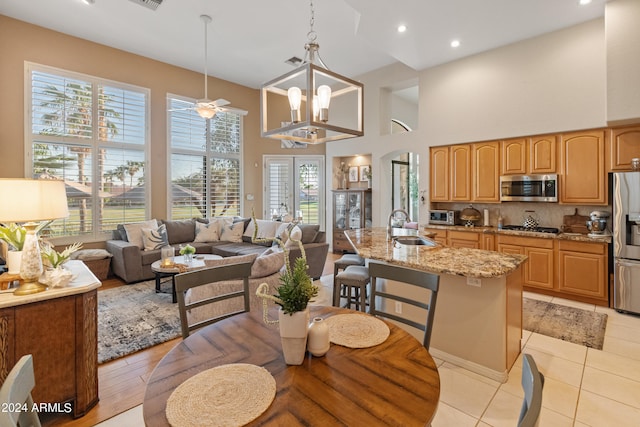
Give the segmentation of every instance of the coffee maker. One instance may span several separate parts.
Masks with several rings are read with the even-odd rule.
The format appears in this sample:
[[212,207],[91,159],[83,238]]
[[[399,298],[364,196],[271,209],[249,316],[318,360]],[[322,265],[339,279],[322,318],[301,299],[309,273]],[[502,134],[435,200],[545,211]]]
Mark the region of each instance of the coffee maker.
[[604,211],[594,211],[590,213],[590,220],[586,221],[586,226],[590,232],[587,236],[597,238],[599,237],[610,236],[610,233],[608,229],[608,221],[611,213]]

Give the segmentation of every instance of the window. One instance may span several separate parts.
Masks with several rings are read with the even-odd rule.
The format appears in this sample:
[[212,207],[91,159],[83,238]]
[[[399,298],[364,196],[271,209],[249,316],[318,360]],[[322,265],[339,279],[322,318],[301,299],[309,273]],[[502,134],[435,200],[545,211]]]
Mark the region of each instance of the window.
[[27,64],[27,86],[31,97],[26,101],[31,112],[28,118],[26,134],[30,141],[26,148],[32,176],[39,179],[61,179],[65,181],[70,215],[67,219],[54,221],[49,228],[50,236],[73,236],[88,240],[103,238],[120,223],[146,220],[149,194],[145,170],[148,141],[147,123],[149,91],[142,88],[34,64]]
[[279,216],[286,212],[297,218],[301,216],[303,222],[313,224],[320,224],[324,230],[324,188],[322,184],[324,180],[324,156],[265,156],[265,172],[264,181],[265,185],[264,218],[271,218],[275,215]]
[[170,94],[167,101],[169,106],[170,164],[171,189],[170,202],[170,214],[172,219],[183,219],[197,217],[208,218],[218,216],[241,216],[241,157],[243,112],[219,112],[211,119],[203,119],[192,109],[193,101]]

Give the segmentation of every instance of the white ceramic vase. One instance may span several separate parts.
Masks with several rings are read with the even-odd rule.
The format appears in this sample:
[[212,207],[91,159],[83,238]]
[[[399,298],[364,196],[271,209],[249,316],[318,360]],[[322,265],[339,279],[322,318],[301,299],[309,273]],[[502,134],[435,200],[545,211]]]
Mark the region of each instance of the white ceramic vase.
[[281,308],[278,313],[279,321],[279,325],[281,340],[285,362],[289,365],[301,365],[305,359],[309,320],[309,310],[307,306],[305,310],[294,313],[290,315],[285,313]]
[[308,351],[314,356],[319,357],[324,356],[328,351],[330,347],[330,343],[329,330],[328,326],[321,317],[315,317],[309,326],[308,330],[307,347]]
[[19,274],[21,265],[22,255],[22,251],[9,250],[7,253],[7,261],[6,259],[9,274]]

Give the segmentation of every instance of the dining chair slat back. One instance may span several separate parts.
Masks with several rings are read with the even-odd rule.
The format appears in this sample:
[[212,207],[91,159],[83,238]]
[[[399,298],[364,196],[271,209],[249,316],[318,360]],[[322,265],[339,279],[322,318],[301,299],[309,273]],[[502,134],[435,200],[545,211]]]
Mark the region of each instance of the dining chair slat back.
[[[424,332],[423,344],[425,348],[429,348],[436,306],[439,283],[439,275],[389,264],[370,261],[369,270],[371,278],[371,289],[369,314],[382,317],[406,324]],[[401,286],[407,285],[408,294],[415,290],[410,286],[421,288],[431,292],[420,293],[421,298],[414,298],[399,295],[390,293],[383,289],[382,283],[379,279],[387,279],[399,282]],[[427,311],[425,321],[422,323],[412,319],[405,309],[402,314],[395,312],[395,301],[423,309]]]
[[539,371],[533,357],[529,354],[523,354],[522,379],[522,386],[525,394],[522,405],[521,411],[518,422],[518,427],[533,427],[537,426],[542,405],[542,395],[544,383],[544,376]]
[[[29,354],[21,357],[8,374],[0,389],[0,399],[3,409],[0,413],[0,426],[6,427],[29,426],[40,427],[41,425],[37,411],[33,411],[34,407],[34,403],[31,392],[35,386],[35,379],[32,355]],[[15,410],[10,408],[20,408],[24,410]]]
[[[175,276],[175,284],[179,309],[182,334],[183,339],[187,338],[193,330],[212,324],[237,314],[250,311],[249,278],[253,261],[249,262],[223,265],[182,273]],[[232,310],[195,323],[189,324],[188,311],[202,306],[215,304],[234,298],[243,298],[243,308],[239,310]],[[235,279],[242,279],[242,289],[235,291],[219,294],[187,303],[185,296],[189,289]]]

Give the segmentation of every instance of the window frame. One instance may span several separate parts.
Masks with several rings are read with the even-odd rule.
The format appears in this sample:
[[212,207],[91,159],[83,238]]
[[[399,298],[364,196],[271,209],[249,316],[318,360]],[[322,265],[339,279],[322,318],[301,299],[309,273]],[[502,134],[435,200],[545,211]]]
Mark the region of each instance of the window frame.
[[[151,92],[149,88],[139,86],[36,63],[25,61],[24,66],[24,100],[25,106],[24,129],[24,162],[25,178],[33,178],[34,170],[34,161],[33,144],[36,139],[48,143],[65,146],[74,145],[81,145],[90,148],[91,158],[91,176],[102,181],[103,177],[98,175],[99,169],[98,161],[100,149],[107,149],[138,151],[142,153],[144,160],[145,211],[144,218],[149,220],[152,195],[150,141]],[[82,80],[90,83],[92,88],[92,136],[88,139],[60,136],[41,135],[33,132],[32,102],[33,98],[32,75],[33,71],[53,75],[65,78]],[[99,120],[93,119],[98,117],[98,85],[107,86],[118,89],[131,91],[140,93],[144,98],[144,143],[140,145],[117,141],[100,141],[98,132]],[[102,224],[99,220],[99,210],[94,208],[100,203],[99,190],[92,185],[91,208],[91,232],[86,234],[55,236],[50,239],[55,245],[63,245],[78,242],[83,243],[105,241],[112,238],[112,230],[100,231]]]
[[[188,97],[168,92],[165,99],[167,115],[167,136],[166,140],[167,158],[167,188],[171,189],[173,184],[172,179],[173,172],[172,167],[173,155],[177,154],[191,156],[199,155],[205,157],[207,166],[210,169],[212,165],[212,159],[223,159],[238,160],[238,166],[239,185],[238,194],[238,215],[243,217],[244,207],[244,178],[243,174],[244,170],[244,117],[248,112],[238,109],[234,109],[226,114],[237,114],[239,117],[239,150],[238,154],[232,153],[222,153],[211,150],[211,142],[209,137],[205,138],[205,150],[199,150],[181,147],[173,147],[172,140],[171,101],[174,100],[194,104],[198,101],[194,98]],[[212,212],[211,203],[212,199],[211,180],[208,179],[204,190],[206,201],[206,215],[202,218],[209,218]],[[182,218],[173,218],[173,192],[168,190],[167,194],[166,217],[172,219],[184,219]],[[211,125],[213,119],[205,119],[205,130],[210,136]]]

